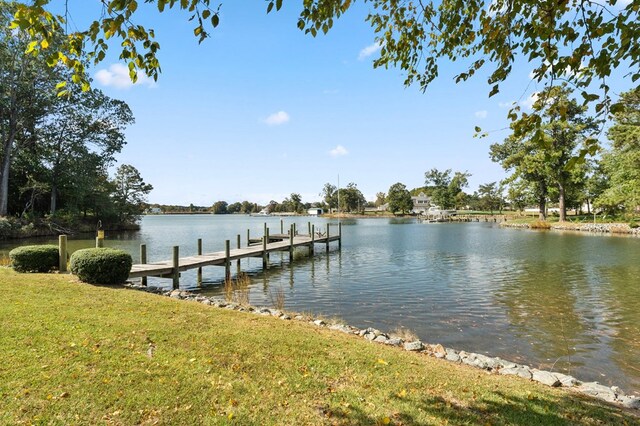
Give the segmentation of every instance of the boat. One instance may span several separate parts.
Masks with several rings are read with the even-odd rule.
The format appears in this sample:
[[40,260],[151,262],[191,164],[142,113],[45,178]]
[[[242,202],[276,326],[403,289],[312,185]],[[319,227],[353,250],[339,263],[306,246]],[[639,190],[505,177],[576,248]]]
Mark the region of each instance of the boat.
[[431,206],[419,217],[420,221],[424,223],[433,223],[448,222],[451,216],[457,215],[457,210],[448,210],[442,209],[438,206]]
[[261,212],[255,213],[251,213],[250,216],[255,217],[263,217],[272,216],[271,214],[267,208],[265,208],[260,211]]

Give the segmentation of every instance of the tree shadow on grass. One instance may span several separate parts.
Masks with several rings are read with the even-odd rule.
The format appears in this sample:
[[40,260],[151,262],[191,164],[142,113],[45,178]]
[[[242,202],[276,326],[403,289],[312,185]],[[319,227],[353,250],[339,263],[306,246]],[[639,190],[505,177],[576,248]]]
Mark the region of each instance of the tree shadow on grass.
[[[407,402],[413,406],[411,410],[397,410],[388,414],[388,423],[384,417],[377,417],[361,407],[337,408],[319,409],[327,424],[348,425],[424,425],[437,424],[460,425],[572,425],[633,425],[640,424],[640,416],[636,413],[583,396],[571,394],[554,398],[526,397],[518,397],[495,391],[493,399],[477,399],[470,402],[457,402],[454,397],[448,400],[440,396],[405,398],[402,404],[406,407]],[[399,400],[395,395],[389,399]]]

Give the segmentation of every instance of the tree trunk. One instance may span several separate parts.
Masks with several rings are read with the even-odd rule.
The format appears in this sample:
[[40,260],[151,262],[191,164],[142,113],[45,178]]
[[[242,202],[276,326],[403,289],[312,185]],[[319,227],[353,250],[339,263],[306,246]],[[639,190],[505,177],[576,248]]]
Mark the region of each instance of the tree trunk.
[[56,210],[57,206],[57,190],[56,179],[54,179],[51,186],[50,212],[51,216],[55,215]]
[[562,222],[566,221],[566,215],[565,194],[565,188],[563,184],[559,182],[558,186],[559,194],[559,221]]
[[17,122],[16,121],[13,112],[9,121],[9,129],[7,137],[3,144],[3,151],[2,164],[0,170],[0,217],[7,216],[8,212],[9,182],[9,175],[11,162],[12,150],[14,142]]

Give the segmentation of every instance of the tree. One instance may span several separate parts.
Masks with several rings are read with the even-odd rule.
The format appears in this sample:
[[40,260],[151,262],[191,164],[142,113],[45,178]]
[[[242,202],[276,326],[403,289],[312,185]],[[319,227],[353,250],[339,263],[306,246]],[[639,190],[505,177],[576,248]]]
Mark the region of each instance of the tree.
[[406,188],[405,184],[399,183],[394,184],[389,188],[388,193],[387,199],[389,205],[388,210],[393,213],[400,211],[405,214],[413,209],[413,203],[410,192]]
[[351,182],[344,188],[340,189],[340,210],[344,212],[359,212],[363,210],[366,203],[366,199],[365,198],[355,183]]
[[106,168],[115,161],[114,155],[120,152],[125,143],[124,129],[134,122],[132,112],[125,102],[109,98],[100,91],[94,89],[86,92],[77,91],[69,97],[59,97],[51,111],[45,118],[37,134],[50,175],[50,214],[55,215],[60,186],[65,184],[73,187],[78,180],[85,179],[85,175],[73,175],[73,164],[82,161],[84,157],[96,155]]
[[50,105],[55,98],[54,83],[63,78],[55,69],[47,67],[44,58],[25,54],[30,39],[28,32],[9,29],[9,23],[15,10],[15,5],[2,2],[0,6],[0,217],[8,215],[9,196],[9,184],[11,164],[22,148],[33,144],[36,125],[46,114]]
[[503,200],[502,196],[501,189],[497,184],[497,182],[493,182],[485,184],[481,184],[478,189],[478,193],[480,204],[482,210],[489,210],[492,215],[494,210],[498,210],[502,211]]
[[291,207],[294,212],[301,213],[303,209],[302,199],[300,194],[296,193],[291,193],[290,198]]
[[114,198],[115,204],[120,221],[132,221],[137,219],[140,214],[144,211],[144,205],[146,201],[146,197],[153,188],[153,186],[144,182],[138,170],[133,166],[124,164],[117,169],[113,182],[114,190]]
[[543,97],[537,101],[542,111],[541,129],[534,134],[522,132],[512,127],[513,133],[501,144],[493,144],[490,148],[492,160],[501,163],[504,169],[513,171],[510,181],[521,179],[538,184],[537,193],[541,220],[546,219],[546,205],[550,187],[557,189],[561,221],[566,220],[566,204],[567,196],[579,183],[584,181],[585,167],[571,167],[574,163],[578,164],[581,157],[577,149],[594,144],[591,135],[597,126],[595,121],[586,115],[586,109],[569,97],[570,91],[564,86],[555,86],[546,90]]
[[383,192],[380,192],[376,193],[376,197],[375,204],[374,202],[375,207],[380,207],[386,203],[386,194]]
[[609,179],[609,185],[597,199],[597,204],[611,210],[621,210],[627,212],[637,211],[640,206],[640,86],[621,95],[621,103],[625,107],[614,115],[614,125],[609,129],[608,136],[611,142],[611,148],[602,157],[602,169]]
[[[640,47],[640,22],[638,1],[620,2],[551,1],[523,0],[462,1],[454,0],[403,2],[396,0],[364,0],[370,4],[370,12],[366,19],[373,28],[376,43],[381,47],[379,56],[374,62],[375,67],[398,67],[406,73],[405,85],[416,83],[424,90],[438,76],[440,63],[459,60],[469,65],[460,69],[455,81],[465,81],[486,67],[491,67],[487,81],[491,85],[490,96],[499,92],[501,83],[507,79],[516,63],[522,58],[533,64],[533,78],[549,87],[561,78],[582,92],[584,104],[596,102],[595,109],[602,114],[618,110],[619,104],[612,105],[607,80],[618,67],[634,81],[640,78]],[[60,63],[74,71],[75,78],[88,88],[89,84],[85,74],[85,62],[81,58],[84,48],[90,62],[96,64],[106,58],[109,45],[105,40],[114,37],[121,39],[119,57],[128,64],[131,78],[135,81],[139,69],[156,80],[160,66],[157,54],[160,48],[153,30],[134,23],[134,17],[138,10],[138,0],[103,0],[102,15],[86,27],[68,34],[63,52],[51,48],[50,37],[63,24],[65,17],[56,16],[46,9],[51,0],[40,0],[32,4],[19,6],[13,25],[29,32],[34,40],[28,50],[45,55],[51,66]],[[319,33],[327,33],[335,20],[348,11],[353,2],[342,0],[305,0],[296,26],[314,37]],[[220,7],[207,0],[145,0],[163,13],[167,7],[188,11],[195,25],[194,34],[201,43],[220,22]],[[520,114],[519,107],[514,107],[509,113],[513,127],[524,133],[531,133],[533,140],[538,142],[540,119],[539,114]],[[281,8],[283,0],[268,0],[267,13]],[[589,93],[592,87],[601,87],[598,93]]]
[[227,214],[228,212],[228,203],[225,201],[218,201],[213,204],[211,210],[213,214]]
[[320,194],[323,198],[323,200],[327,205],[329,209],[336,207],[338,207],[337,187],[329,183],[326,183],[323,188]]
[[451,173],[452,169],[448,169],[442,172],[435,168],[425,173],[425,185],[431,186],[431,195],[434,203],[443,209],[449,209],[463,205],[465,199],[465,195],[461,189],[468,186],[468,178],[472,175],[467,172],[455,172],[452,178]]

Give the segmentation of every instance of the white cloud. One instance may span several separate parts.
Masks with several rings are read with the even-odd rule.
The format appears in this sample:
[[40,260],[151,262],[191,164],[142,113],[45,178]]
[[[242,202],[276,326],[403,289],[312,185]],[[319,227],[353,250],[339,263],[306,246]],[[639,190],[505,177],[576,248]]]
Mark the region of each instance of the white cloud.
[[506,102],[499,102],[498,105],[501,108],[510,108],[514,106],[515,102],[516,101],[510,101]]
[[475,117],[482,119],[487,118],[488,114],[488,111],[484,110],[479,110],[481,111],[477,111],[474,113]]
[[358,60],[363,60],[379,51],[382,47],[381,43],[377,41],[372,44],[364,48],[360,51],[358,56]]
[[329,154],[334,157],[344,156],[348,154],[348,150],[344,147],[341,145],[337,145],[335,148],[329,151]]
[[138,73],[138,77],[136,83],[133,83],[129,75],[129,69],[124,65],[120,63],[110,64],[109,69],[101,69],[95,74],[95,78],[101,85],[118,89],[128,89],[135,85],[143,85],[151,88],[156,87],[155,81],[139,70]]
[[533,109],[533,104],[538,100],[539,94],[538,92],[533,92],[528,98],[524,100],[519,102],[521,106],[522,106],[530,110]]
[[272,126],[281,125],[286,123],[290,121],[290,117],[288,113],[284,111],[279,111],[270,115],[265,119],[263,120],[267,125]]

